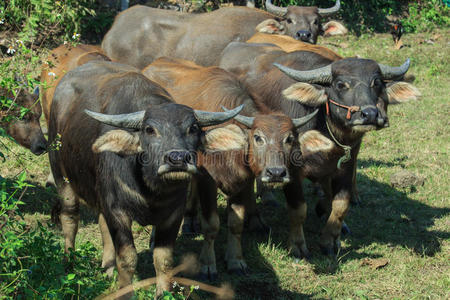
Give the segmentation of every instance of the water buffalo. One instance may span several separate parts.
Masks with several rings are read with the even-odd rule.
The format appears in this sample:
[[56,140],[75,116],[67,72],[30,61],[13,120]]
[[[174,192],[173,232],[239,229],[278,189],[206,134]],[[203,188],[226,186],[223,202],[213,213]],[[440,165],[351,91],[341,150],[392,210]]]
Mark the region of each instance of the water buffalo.
[[[256,56],[253,64],[238,68],[240,54],[234,57],[238,60],[233,63],[232,70],[239,73],[239,77],[255,90],[271,109],[280,110],[293,118],[301,117],[319,107],[319,112],[315,118],[305,126],[319,131],[333,142],[333,149],[322,154],[310,156],[303,169],[304,176],[321,183],[327,197],[317,205],[316,210],[319,214],[327,213],[328,219],[320,240],[320,245],[326,253],[331,254],[339,248],[339,241],[342,223],[349,207],[349,203],[353,190],[357,155],[365,132],[388,127],[387,107],[389,103],[416,99],[420,94],[416,88],[408,83],[395,81],[406,73],[409,67],[409,60],[399,67],[391,67],[379,64],[373,60],[350,58],[333,61],[313,52],[299,51],[289,53],[274,51]],[[241,48],[247,48],[251,52],[255,46],[242,43]],[[228,56],[227,62],[231,61],[232,53],[223,53]]]
[[259,177],[266,186],[283,188],[287,200],[290,224],[289,247],[291,252],[298,256],[302,253],[307,255],[307,250],[303,234],[302,221],[306,212],[304,199],[296,187],[299,180],[301,162],[300,143],[308,154],[318,150],[325,152],[331,143],[315,130],[304,133],[299,129],[313,117],[315,113],[299,118],[292,119],[280,112],[270,110],[230,73],[217,67],[202,67],[186,61],[175,59],[160,58],[143,70],[143,74],[165,87],[178,103],[185,104],[196,109],[215,111],[222,107],[229,108],[239,105],[246,104],[242,114],[235,117],[234,127],[235,135],[241,137],[241,149],[227,152],[211,153],[199,155],[199,164],[201,172],[196,176],[197,192],[191,194],[199,199],[201,207],[201,220],[203,233],[205,239],[200,258],[202,275],[206,278],[213,279],[217,276],[217,272],[214,249],[214,240],[219,230],[219,220],[217,212],[217,188],[221,189],[228,197],[228,238],[226,256],[228,270],[241,274],[247,272],[247,265],[244,259],[241,246],[241,238],[245,213],[245,208],[255,203],[254,180]]
[[41,128],[39,119],[41,118],[42,110],[39,101],[39,96],[37,91],[31,95],[25,88],[20,88],[15,96],[11,91],[4,88],[0,88],[0,127],[5,129],[7,134],[14,138],[22,146],[31,150],[33,154],[39,155],[45,152],[47,147],[47,141],[46,141]]
[[[155,246],[153,258],[157,276],[157,295],[170,288],[164,277],[171,265],[173,248],[183,215],[188,188],[192,174],[197,171],[195,151],[203,147],[216,151],[230,150],[230,146],[217,143],[226,133],[213,130],[203,133],[200,128],[225,122],[235,116],[243,107],[236,108],[230,112],[211,112],[197,111],[183,105],[176,104],[162,87],[146,78],[139,70],[132,67],[111,62],[93,61],[69,71],[61,80],[56,88],[51,106],[49,128],[49,140],[59,144],[58,149],[52,149],[49,153],[51,167],[61,198],[61,209],[60,218],[65,238],[65,252],[74,247],[79,217],[79,203],[81,198],[91,207],[99,212],[104,250],[103,267],[117,266],[120,287],[130,284],[137,264],[137,255],[131,231],[132,219],[143,225],[155,225]],[[231,142],[234,137],[226,136]]]
[[101,46],[105,52],[113,61],[123,62],[139,68],[143,68],[159,57],[163,56],[186,59],[205,66],[217,65],[217,58],[226,45],[233,41],[246,41],[257,31],[285,34],[312,43],[316,43],[317,37],[321,32],[320,16],[328,15],[338,11],[341,3],[337,0],[335,7],[324,9],[313,7],[305,7],[291,6],[287,8],[277,8],[267,1],[266,6],[270,13],[258,9],[245,7],[229,7],[202,14],[193,14],[157,9],[144,6],[134,6],[119,14],[116,18],[112,27],[105,36]]

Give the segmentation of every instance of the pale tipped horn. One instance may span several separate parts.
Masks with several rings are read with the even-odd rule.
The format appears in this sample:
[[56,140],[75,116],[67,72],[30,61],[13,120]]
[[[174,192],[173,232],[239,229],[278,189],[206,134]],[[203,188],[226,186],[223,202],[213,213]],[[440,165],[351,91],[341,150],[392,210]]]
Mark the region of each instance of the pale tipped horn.
[[278,7],[278,6],[272,4],[271,0],[266,0],[265,5],[268,12],[278,16],[284,16],[287,12],[287,8],[282,7]]
[[225,112],[210,112],[206,111],[194,110],[195,117],[196,117],[198,121],[200,126],[203,127],[211,126],[223,123],[231,119],[237,115],[243,109],[244,105],[243,104],[231,110],[229,110]]
[[85,113],[94,119],[106,124],[117,127],[124,128],[136,129],[140,129],[142,124],[145,113],[145,111],[140,111],[132,113],[124,114],[112,115],[99,113],[95,112],[85,109]]
[[296,128],[306,124],[307,123],[318,113],[319,109],[317,109],[313,112],[312,113],[300,118],[292,119],[292,121],[294,125]]
[[275,66],[288,76],[300,82],[313,83],[317,83],[321,84],[326,83],[332,83],[331,65],[329,65],[319,68],[311,70],[302,71],[293,69],[290,68],[277,63],[272,64]]
[[334,6],[329,8],[318,8],[318,12],[321,16],[325,16],[333,14],[339,11],[340,7],[340,0],[337,0]]
[[378,64],[380,68],[382,75],[383,79],[387,80],[399,78],[403,76],[408,70],[410,66],[410,60],[408,57],[405,62],[401,66],[397,67],[392,67],[387,65],[379,64],[381,63]]
[[[255,118],[253,117],[249,117],[237,114],[234,118],[236,121],[244,125],[249,128],[252,128],[253,124]],[[221,106],[224,111],[229,111],[228,109],[223,106]]]

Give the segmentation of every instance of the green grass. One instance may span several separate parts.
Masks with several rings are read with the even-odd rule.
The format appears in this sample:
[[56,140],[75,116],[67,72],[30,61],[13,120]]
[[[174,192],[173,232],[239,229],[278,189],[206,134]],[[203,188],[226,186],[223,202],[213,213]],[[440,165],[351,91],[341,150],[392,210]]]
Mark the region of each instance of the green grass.
[[[215,284],[230,282],[236,293],[236,299],[301,299],[305,298],[368,299],[450,299],[450,184],[449,180],[450,114],[450,89],[449,42],[450,30],[442,30],[431,33],[405,35],[402,42],[407,46],[399,50],[394,50],[391,36],[387,34],[370,36],[322,39],[318,41],[345,56],[358,56],[374,59],[383,64],[401,65],[407,57],[411,57],[412,65],[409,73],[416,76],[415,84],[424,96],[418,101],[389,107],[390,127],[384,130],[368,133],[364,139],[358,162],[358,186],[363,205],[352,208],[346,220],[352,231],[351,235],[343,239],[342,249],[337,259],[321,256],[318,245],[318,238],[323,222],[316,217],[312,209],[316,201],[309,187],[306,195],[309,200],[309,210],[305,233],[308,245],[313,255],[311,261],[297,260],[287,255],[286,246],[288,230],[286,206],[280,197],[280,208],[259,206],[263,216],[272,229],[271,235],[244,232],[243,248],[251,273],[246,278],[227,275],[224,259],[226,236],[225,202],[220,199],[221,229],[216,246],[217,262],[221,280]],[[0,174],[4,177],[12,177],[26,169],[36,187],[29,190],[24,198],[26,205],[22,207],[26,221],[33,225],[37,220],[48,224],[51,206],[55,199],[53,192],[43,186],[49,170],[47,157],[36,157],[8,140],[0,139],[10,150],[5,152],[9,157],[5,163],[0,163]],[[134,235],[139,257],[136,279],[143,279],[154,275],[151,256],[148,247],[150,229],[134,224]],[[91,241],[98,249],[98,264],[100,264],[101,240],[94,215],[85,208],[77,241]],[[412,189],[402,190],[391,187],[389,180],[391,175],[405,168],[425,178],[425,184]],[[179,236],[176,248],[176,260],[188,252],[199,253],[201,246],[201,237],[194,238]],[[387,258],[388,264],[382,268],[376,269],[364,264],[365,259]],[[422,43],[431,38],[436,39],[434,44]],[[110,290],[117,288],[112,282]],[[204,298],[208,298],[207,294],[200,294]]]

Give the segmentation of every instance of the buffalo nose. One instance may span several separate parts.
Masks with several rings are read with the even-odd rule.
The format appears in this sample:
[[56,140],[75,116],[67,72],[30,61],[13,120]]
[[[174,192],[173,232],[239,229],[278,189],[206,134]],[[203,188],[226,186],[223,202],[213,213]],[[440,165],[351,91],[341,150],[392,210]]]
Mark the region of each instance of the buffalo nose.
[[194,164],[194,159],[190,152],[189,151],[179,150],[174,150],[166,153],[164,157],[164,162],[172,166],[179,166],[187,164]]
[[32,143],[31,147],[30,148],[31,152],[36,155],[39,155],[43,153],[47,150],[47,144],[46,140],[42,137],[42,140]]
[[286,168],[282,167],[277,167],[275,168],[268,168],[267,171],[266,170],[268,176],[274,178],[283,178],[287,176],[287,173]]
[[305,30],[301,30],[296,33],[296,34],[298,38],[299,39],[306,42],[310,40],[312,35],[310,31]]
[[361,114],[363,119],[366,124],[369,123],[375,123],[377,118],[378,112],[379,111],[375,108],[371,107],[367,108],[362,109]]

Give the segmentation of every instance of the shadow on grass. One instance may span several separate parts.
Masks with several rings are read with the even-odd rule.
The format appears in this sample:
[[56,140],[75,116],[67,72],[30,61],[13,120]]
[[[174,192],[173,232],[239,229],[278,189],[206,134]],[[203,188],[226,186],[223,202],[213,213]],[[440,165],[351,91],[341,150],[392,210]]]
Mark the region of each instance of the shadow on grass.
[[[37,213],[46,215],[50,218],[52,210],[55,204],[57,204],[59,200],[59,196],[58,195],[55,187],[46,187],[42,186],[39,182],[31,181],[25,181],[33,186],[27,188],[22,197],[21,200],[25,204],[19,206],[20,212],[24,214],[29,214],[33,215]],[[84,205],[80,205],[80,221],[84,224],[98,223],[98,218],[97,214],[90,209]],[[5,177],[7,186],[11,187],[13,184],[15,182]],[[16,194],[16,198],[19,198],[20,192]]]
[[[267,242],[267,235],[250,232],[245,232],[242,241],[242,245],[244,252],[244,256],[249,268],[249,274],[240,276],[233,274],[229,274],[226,269],[225,255],[227,230],[226,225],[226,208],[220,205],[218,209],[221,222],[220,231],[216,240],[215,245],[216,260],[219,278],[214,282],[210,282],[211,285],[219,286],[225,283],[229,283],[234,291],[236,300],[281,299],[310,299],[314,295],[303,294],[290,291],[281,288],[279,279],[271,264],[262,254],[258,247],[259,244]],[[175,247],[175,265],[180,264],[182,256],[188,253],[200,254],[203,241],[201,236],[182,235],[178,237]],[[156,276],[153,265],[153,259],[150,250],[146,250],[138,253],[138,261],[137,274],[140,279]],[[211,299],[212,295],[202,292],[196,293],[203,299]],[[197,279],[191,276],[186,277]]]

